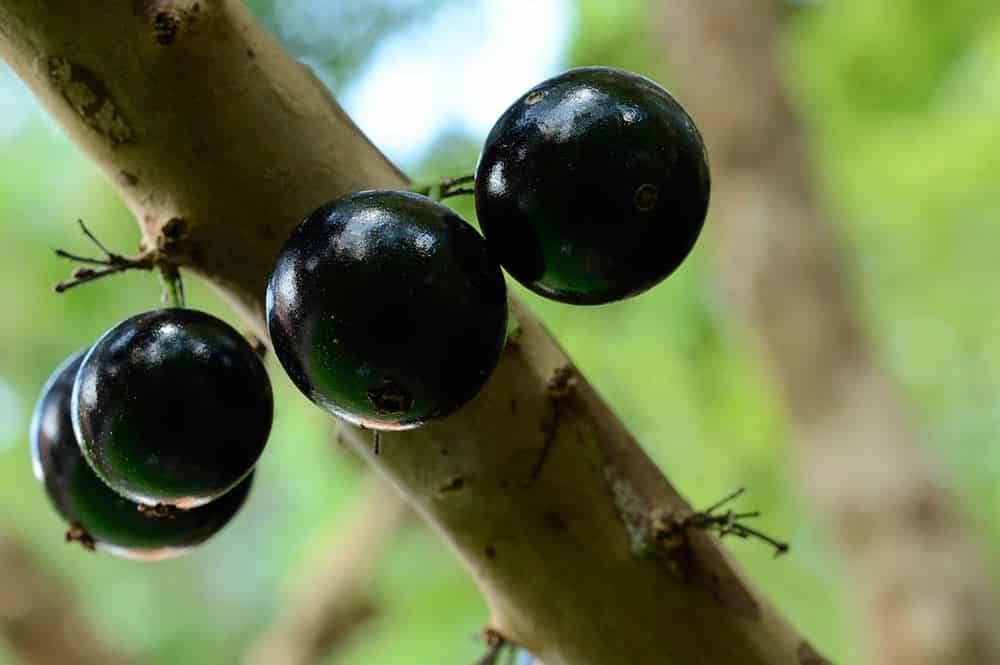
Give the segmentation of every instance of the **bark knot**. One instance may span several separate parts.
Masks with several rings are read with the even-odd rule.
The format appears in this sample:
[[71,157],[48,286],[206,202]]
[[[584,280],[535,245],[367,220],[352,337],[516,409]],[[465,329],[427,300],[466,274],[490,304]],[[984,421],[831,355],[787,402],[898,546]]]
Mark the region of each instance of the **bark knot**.
[[134,9],[135,15],[141,15],[146,21],[151,31],[150,36],[155,44],[166,47],[174,44],[184,31],[190,29],[194,24],[201,9],[201,3],[179,2],[175,0],[137,0]]
[[577,373],[575,367],[569,364],[559,367],[555,369],[546,384],[546,393],[549,398],[555,401],[562,401],[568,399],[574,394],[576,387],[576,379]]
[[184,217],[171,217],[161,224],[157,225],[153,218],[147,216],[143,221],[146,234],[146,239],[139,244],[139,259],[154,267],[190,265],[193,261],[194,249],[191,226]]
[[154,16],[152,22],[153,34],[153,38],[156,43],[162,46],[167,46],[173,43],[180,29],[181,24],[181,20],[176,11],[165,10],[157,12]]
[[156,229],[151,220],[147,219],[147,228],[154,241],[151,248],[145,240],[140,246],[140,252],[153,254],[153,261],[159,263],[165,261],[175,264],[181,264],[189,262],[192,254],[192,239],[191,226],[185,218],[176,216],[168,219]]
[[452,493],[460,491],[465,487],[466,481],[464,477],[460,476],[455,476],[450,479],[439,487],[438,494],[443,496]]

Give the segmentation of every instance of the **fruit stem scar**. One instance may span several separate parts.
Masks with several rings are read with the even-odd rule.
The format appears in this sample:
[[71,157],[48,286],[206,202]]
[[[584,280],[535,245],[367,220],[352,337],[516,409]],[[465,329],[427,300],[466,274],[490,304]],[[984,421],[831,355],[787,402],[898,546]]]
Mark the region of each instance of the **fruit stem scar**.
[[635,208],[640,212],[649,212],[655,208],[658,200],[658,190],[656,186],[647,183],[642,185],[636,190],[633,201]]
[[367,391],[367,396],[370,402],[379,414],[400,414],[409,412],[414,404],[414,398],[393,379],[386,379],[381,386],[374,387]]
[[536,104],[542,101],[546,95],[546,92],[543,90],[537,90],[530,93],[525,99],[525,104],[531,106]]
[[184,512],[183,510],[173,506],[162,504],[157,504],[152,506],[139,504],[136,509],[145,517],[153,518],[176,519],[179,513]]
[[95,551],[96,547],[96,543],[94,539],[80,523],[73,522],[65,533],[65,540],[67,543],[72,542],[78,542],[86,551]]

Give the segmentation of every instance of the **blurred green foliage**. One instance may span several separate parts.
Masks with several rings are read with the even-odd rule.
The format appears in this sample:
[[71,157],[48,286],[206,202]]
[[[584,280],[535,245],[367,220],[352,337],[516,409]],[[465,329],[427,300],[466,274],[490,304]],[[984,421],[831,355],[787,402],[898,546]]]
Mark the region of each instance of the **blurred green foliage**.
[[[784,53],[790,87],[803,111],[817,165],[816,178],[850,259],[862,314],[885,363],[902,382],[925,443],[947,469],[966,511],[988,537],[994,562],[1000,562],[1000,444],[1000,293],[993,288],[1000,266],[1000,86],[1000,5],[979,0],[846,0],[803,4],[788,14]],[[157,565],[124,562],[62,545],[62,528],[30,473],[26,430],[34,397],[51,369],[118,320],[157,304],[158,284],[149,275],[117,277],[55,297],[50,287],[69,271],[51,255],[51,248],[88,249],[72,222],[80,216],[113,248],[129,249],[139,240],[135,225],[104,179],[50,124],[38,119],[0,135],[6,168],[0,182],[2,324],[0,331],[0,529],[24,540],[41,563],[67,583],[104,635],[153,663],[232,663],[267,621],[283,591],[304,574],[355,498],[365,473],[333,445],[331,421],[301,398],[271,360],[278,401],[276,426],[248,507],[220,537],[190,557]],[[638,299],[599,308],[575,308],[548,303],[517,288],[681,490],[697,505],[707,505],[741,484],[751,488],[741,505],[765,511],[761,527],[794,543],[791,554],[775,562],[768,547],[733,542],[733,549],[757,582],[823,650],[839,662],[858,662],[839,571],[812,517],[795,496],[790,435],[783,408],[747,334],[730,316],[712,281],[710,233],[683,268],[664,285]],[[389,552],[377,590],[383,613],[329,660],[339,664],[471,663],[482,649],[473,637],[487,614],[472,585],[435,536],[411,527]],[[575,37],[565,63],[623,66],[671,85],[670,69],[657,47],[653,0],[577,0]],[[313,37],[286,38],[294,53],[324,68],[339,88],[358,67],[371,43],[430,11],[430,5],[384,0],[365,16],[382,17],[345,35],[333,13],[312,21]],[[471,172],[482,136],[442,136],[415,177]],[[189,302],[234,320],[213,294],[198,283],[189,284]],[[281,38],[282,24],[269,3],[259,2],[262,16]],[[317,3],[295,2],[282,12],[313,11]],[[471,218],[470,201],[455,204]]]

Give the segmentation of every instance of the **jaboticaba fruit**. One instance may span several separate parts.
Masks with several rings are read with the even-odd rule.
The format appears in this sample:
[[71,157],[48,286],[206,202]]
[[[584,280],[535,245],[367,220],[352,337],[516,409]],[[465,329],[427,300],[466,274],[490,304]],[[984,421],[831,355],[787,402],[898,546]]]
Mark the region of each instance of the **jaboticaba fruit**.
[[476,212],[490,248],[513,277],[533,291],[556,300],[577,304],[599,304],[626,298],[652,287],[674,271],[692,249],[705,219],[709,200],[710,176],[704,145],[695,124],[678,102],[658,84],[636,74],[614,69],[591,67],[572,70],[538,85],[520,98],[502,115],[487,138],[476,170]]
[[373,429],[408,429],[453,412],[477,394],[497,364],[505,336],[507,315],[505,282],[498,264],[489,254],[482,237],[450,209],[420,195],[395,191],[365,191],[349,195],[313,211],[290,236],[278,259],[268,286],[266,304],[268,326],[275,353],[294,383],[314,402],[349,422]]
[[187,309],[171,308],[146,312],[127,319],[104,334],[86,355],[73,388],[72,422],[83,454],[100,479],[122,496],[140,504],[173,506],[187,509],[208,503],[234,487],[249,474],[265,446],[271,428],[273,408],[271,386],[264,367],[248,342],[228,324],[206,313]]
[[55,508],[69,526],[68,536],[120,556],[146,560],[160,560],[179,555],[202,543],[228,523],[244,502],[252,482],[252,474],[234,489],[210,504],[187,511],[178,511],[163,517],[140,511],[140,506],[115,493],[98,478],[83,458],[72,427],[70,408],[73,383],[83,359],[82,351],[68,359],[55,371],[43,389],[35,409],[30,432],[32,460],[36,477],[43,483]]

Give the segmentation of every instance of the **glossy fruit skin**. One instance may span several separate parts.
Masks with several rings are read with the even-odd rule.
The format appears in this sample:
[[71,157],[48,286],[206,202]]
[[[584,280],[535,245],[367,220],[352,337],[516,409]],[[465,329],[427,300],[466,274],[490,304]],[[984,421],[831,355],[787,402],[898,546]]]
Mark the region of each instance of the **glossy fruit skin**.
[[44,485],[47,493],[57,511],[68,524],[83,529],[97,548],[122,557],[141,560],[161,560],[181,555],[208,539],[229,522],[243,504],[252,484],[252,475],[211,504],[165,517],[151,517],[139,511],[140,506],[120,496],[109,488],[96,476],[83,457],[73,430],[71,415],[71,399],[73,383],[85,354],[81,352],[70,357],[52,374],[41,393],[33,415],[30,432],[32,461],[35,475]]
[[268,325],[275,353],[294,383],[314,402],[340,418],[363,427],[388,430],[410,429],[453,412],[476,395],[496,366],[505,339],[507,315],[506,286],[499,265],[489,254],[482,236],[448,208],[422,196],[405,192],[374,190],[351,194],[313,211],[292,234],[279,257],[268,285],[266,304]]
[[705,148],[693,120],[666,90],[642,76],[616,69],[589,67],[572,70],[544,82],[523,95],[501,116],[487,138],[476,171],[476,209],[487,243],[509,273],[526,287],[546,297],[563,302],[586,305],[616,301],[641,293],[668,277],[690,253],[703,225],[709,203],[710,175]]
[[72,395],[73,426],[83,454],[99,478],[119,494],[137,503],[190,509],[207,503],[227,492],[248,475],[265,447],[272,421],[273,403],[270,381],[261,362],[246,340],[226,323],[206,313],[188,309],[170,308],[146,312],[126,319],[104,334],[88,352],[79,371]]

